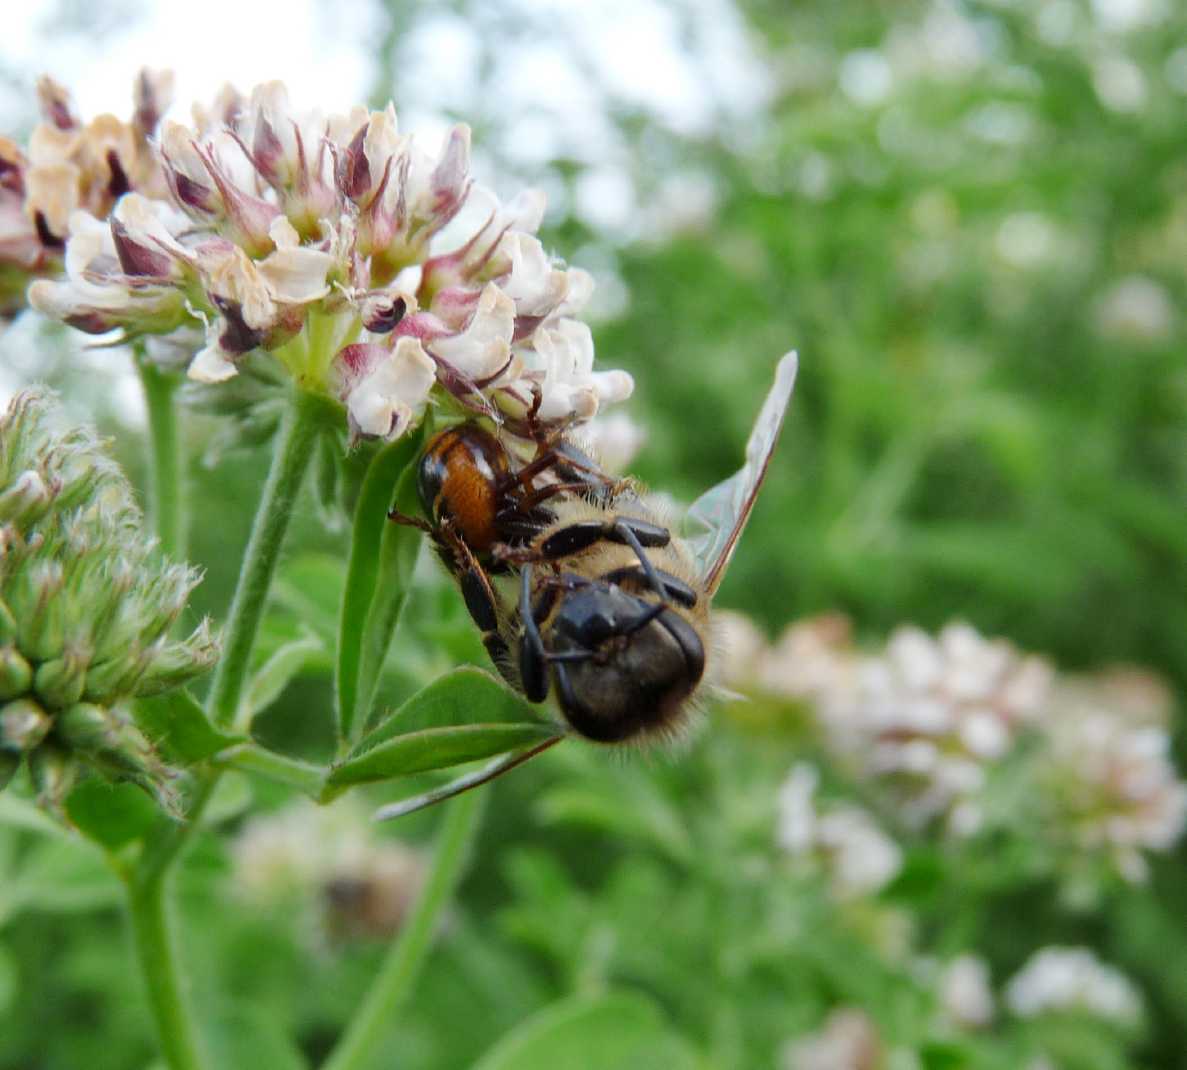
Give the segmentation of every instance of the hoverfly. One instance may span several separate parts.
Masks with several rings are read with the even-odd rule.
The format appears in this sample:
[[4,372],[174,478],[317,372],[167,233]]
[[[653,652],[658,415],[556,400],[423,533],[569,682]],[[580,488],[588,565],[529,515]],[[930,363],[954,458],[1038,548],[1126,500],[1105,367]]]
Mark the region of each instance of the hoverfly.
[[[707,673],[710,645],[710,604],[751,512],[778,439],[796,375],[796,354],[782,358],[746,446],[746,462],[738,472],[700,497],[687,512],[684,534],[675,537],[627,481],[608,476],[569,439],[552,437],[539,441],[536,456],[525,462],[514,457],[493,433],[473,421],[442,430],[430,440],[418,465],[418,490],[428,521],[392,513],[390,518],[425,529],[457,583],[489,654],[504,679],[532,702],[544,702],[551,692],[570,730],[595,742],[614,744],[677,734]],[[376,818],[398,817],[491,780],[559,741],[559,735],[529,750],[503,757],[432,792],[380,809]]]

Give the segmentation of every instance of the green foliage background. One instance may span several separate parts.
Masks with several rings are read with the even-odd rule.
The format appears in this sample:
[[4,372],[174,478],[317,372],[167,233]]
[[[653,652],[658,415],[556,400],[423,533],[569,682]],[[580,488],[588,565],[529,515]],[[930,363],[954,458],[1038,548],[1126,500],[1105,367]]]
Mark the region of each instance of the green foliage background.
[[[603,363],[631,370],[639,385],[631,409],[650,434],[634,469],[652,486],[686,500],[732,471],[776,357],[792,345],[801,352],[801,374],[785,437],[719,603],[754,615],[772,634],[795,617],[840,607],[871,640],[906,620],[933,630],[956,616],[1073,668],[1136,661],[1187,687],[1187,375],[1183,305],[1187,259],[1187,146],[1182,61],[1187,15],[1171,4],[1161,20],[1123,35],[1101,29],[1087,4],[1064,0],[1074,31],[1058,44],[1041,20],[1052,4],[960,3],[985,45],[985,61],[966,72],[926,66],[896,77],[883,100],[862,105],[838,88],[846,55],[922,39],[937,8],[917,3],[743,3],[736,15],[772,87],[768,101],[743,119],[723,113],[700,134],[681,133],[602,87],[637,201],[637,219],[622,233],[603,231],[571,210],[549,216],[546,243],[578,266],[593,257],[630,297],[594,331]],[[441,943],[377,1066],[463,1067],[553,1001],[620,989],[635,995],[604,1014],[683,1036],[663,1065],[772,1066],[783,1043],[817,1027],[831,1007],[860,1005],[926,1068],[1021,1066],[1037,1044],[1064,1068],[1182,1067],[1187,1018],[1187,854],[1158,859],[1147,887],[1101,883],[1087,900],[1068,901],[1058,875],[1026,861],[1025,845],[980,843],[973,853],[914,843],[907,869],[876,906],[844,908],[781,869],[770,838],[776,784],[809,744],[787,711],[756,726],[718,712],[686,753],[643,759],[562,748],[491,789],[484,831]],[[131,963],[110,877],[65,841],[9,825],[0,832],[0,1068],[139,1070],[151,1062],[148,1021],[134,982],[112,986],[113,963]],[[227,910],[230,865],[224,845],[204,836],[182,874],[187,941],[200,1001],[240,1048],[225,1065],[315,1066],[364,990],[383,948],[366,942],[314,950],[294,911]],[[1137,980],[1149,1004],[1146,1024],[1132,1036],[1083,1018],[953,1037],[936,1026],[935,991],[887,951],[886,910],[905,909],[920,943],[937,958],[976,948],[1001,983],[1041,945],[1086,943]],[[194,612],[223,613],[267,458],[260,446],[190,470],[193,560],[208,570]],[[541,180],[508,150],[513,122],[488,79],[500,47],[533,33],[565,55],[580,57],[580,41],[509,2],[448,5],[477,29],[482,50],[473,97],[458,108],[506,182]],[[391,702],[458,660],[482,661],[480,647],[444,578],[425,569],[385,681]],[[345,535],[328,530],[310,498],[292,533],[289,567],[270,624],[276,642],[334,613]],[[315,757],[328,745],[329,661],[313,661],[256,730],[272,743]],[[433,107],[432,86],[402,82],[405,41],[432,5],[391,4],[374,97]],[[1127,277],[1143,276],[1165,294],[1167,321],[1144,333],[1102,326],[1102,301]],[[1143,76],[1146,101],[1136,112],[1108,107],[1094,85],[1103,59],[1125,55]],[[690,224],[664,227],[677,172],[713,190],[714,207]],[[572,193],[594,161],[562,157],[543,165],[545,178]],[[575,1017],[588,1051],[614,1028],[579,1006]],[[1046,236],[1033,257],[1011,255],[1009,233],[1028,226]],[[672,4],[695,61],[705,18]],[[64,357],[51,378],[75,403],[87,393]],[[431,833],[437,816],[428,812],[391,831],[414,841]],[[196,415],[187,426],[198,459],[217,425]],[[140,445],[117,436],[122,461],[140,475]],[[280,807],[285,793],[254,785],[265,807]]]

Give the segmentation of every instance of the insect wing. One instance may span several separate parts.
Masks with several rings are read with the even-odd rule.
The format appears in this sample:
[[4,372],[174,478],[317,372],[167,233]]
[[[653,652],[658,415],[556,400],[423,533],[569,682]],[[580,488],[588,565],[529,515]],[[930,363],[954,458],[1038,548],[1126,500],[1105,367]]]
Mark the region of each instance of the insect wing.
[[778,364],[773,384],[766,398],[747,443],[745,465],[734,475],[709,490],[693,503],[685,519],[686,539],[699,565],[709,594],[715,593],[751,512],[777,442],[794,385],[798,364],[797,354],[793,351],[785,355]]

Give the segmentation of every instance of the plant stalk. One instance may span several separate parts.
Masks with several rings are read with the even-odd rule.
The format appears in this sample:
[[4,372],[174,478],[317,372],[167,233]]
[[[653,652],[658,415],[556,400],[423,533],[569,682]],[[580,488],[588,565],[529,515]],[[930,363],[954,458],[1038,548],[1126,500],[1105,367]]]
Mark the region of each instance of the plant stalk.
[[162,370],[145,356],[141,348],[137,347],[135,361],[143,390],[150,437],[151,492],[150,512],[162,552],[175,561],[184,560],[187,550],[187,533],[182,456],[180,445],[176,396],[179,380],[176,375]]
[[216,725],[225,729],[234,723],[245,683],[250,657],[291,515],[312,455],[318,422],[317,415],[323,403],[319,398],[297,391],[279,432],[273,464],[266,482],[247,547],[243,568],[234,596],[224,637],[224,650],[215,671],[207,711]]
[[[171,1070],[204,1070],[208,1066],[188,997],[188,986],[179,959],[167,892],[171,869],[196,828],[218,782],[220,770],[210,770],[198,782],[184,823],[163,820],[147,838],[140,857],[126,882],[136,952],[165,1061]],[[263,490],[228,619],[225,648],[212,685],[208,708],[211,718],[225,727],[233,721],[246,681],[248,663],[289,522],[312,453],[320,400],[296,391],[279,433],[269,475]]]
[[477,827],[486,795],[479,792],[470,792],[449,803],[438,839],[430,873],[413,911],[390,949],[370,990],[321,1070],[361,1070],[370,1065],[371,1056],[391,1029],[393,1016],[410,991],[422,965],[442,912],[457,885],[469,843]]
[[134,879],[128,882],[128,904],[138,962],[158,1036],[162,1056],[170,1070],[204,1070],[207,1065],[196,1023],[190,1009],[188,987],[184,973],[178,967],[178,953],[175,929],[166,895],[165,881],[159,876],[145,883]]

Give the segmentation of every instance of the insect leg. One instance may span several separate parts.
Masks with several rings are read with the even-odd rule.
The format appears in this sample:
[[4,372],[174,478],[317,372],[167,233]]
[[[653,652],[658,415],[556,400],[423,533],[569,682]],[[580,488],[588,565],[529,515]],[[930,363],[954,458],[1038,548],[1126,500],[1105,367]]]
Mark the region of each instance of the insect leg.
[[[698,600],[697,592],[688,583],[661,569],[656,569],[669,599],[688,608],[695,606]],[[622,567],[605,574],[601,577],[605,582],[621,584],[625,580],[645,584],[649,582],[644,570],[639,564]]]
[[399,524],[416,528],[431,537],[436,537],[436,532],[433,526],[421,518],[402,513],[393,507],[387,514],[388,519]]
[[586,482],[570,482],[566,483],[552,483],[526,494],[518,505],[521,510],[532,510],[549,498],[561,493],[588,493],[592,486]]
[[668,597],[667,590],[654,565],[646,554],[640,539],[630,524],[619,518],[613,523],[614,531],[618,538],[635,552],[649,584],[662,601],[666,603]]
[[463,539],[454,537],[448,540],[456,556],[459,583],[467,609],[477,627],[485,633],[495,632],[498,626],[497,601],[488,575]]
[[668,545],[671,539],[670,533],[666,528],[638,519],[621,517],[609,522],[594,519],[575,522],[554,532],[544,540],[540,547],[541,556],[545,559],[563,558],[582,551],[601,540],[630,545],[625,534],[629,532],[640,546],[660,547]]

